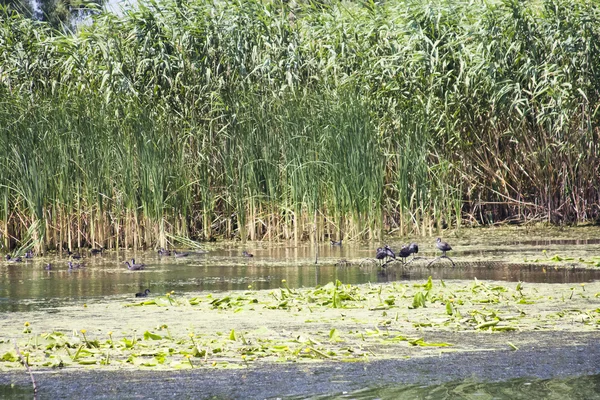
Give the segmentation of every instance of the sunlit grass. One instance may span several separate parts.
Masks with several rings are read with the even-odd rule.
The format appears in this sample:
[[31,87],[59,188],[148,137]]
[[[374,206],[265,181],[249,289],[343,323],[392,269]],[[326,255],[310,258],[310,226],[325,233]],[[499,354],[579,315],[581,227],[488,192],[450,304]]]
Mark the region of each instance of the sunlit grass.
[[598,106],[600,51],[600,14],[595,2],[558,0],[544,2],[391,1],[380,3],[330,1],[318,6],[311,2],[281,3],[277,1],[208,2],[203,0],[181,3],[169,1],[145,3],[121,17],[102,15],[73,35],[53,32],[45,25],[0,12],[0,144],[0,228],[5,246],[66,247],[166,247],[177,238],[199,240],[219,236],[246,239],[346,239],[379,238],[384,231],[428,236],[445,227],[507,221],[586,222],[598,219],[598,172]]

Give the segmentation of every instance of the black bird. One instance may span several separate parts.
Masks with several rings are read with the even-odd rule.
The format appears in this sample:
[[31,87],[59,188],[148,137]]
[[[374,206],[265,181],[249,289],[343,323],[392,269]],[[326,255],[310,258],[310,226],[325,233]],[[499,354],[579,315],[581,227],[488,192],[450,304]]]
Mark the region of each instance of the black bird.
[[34,257],[33,250],[28,250],[25,254],[25,258],[28,259],[32,259]]
[[81,255],[78,253],[74,253],[69,250],[67,254],[72,258],[75,259],[81,259]]
[[149,289],[145,289],[144,292],[137,293],[136,292],[135,297],[147,297],[150,292],[150,290]]
[[171,254],[172,253],[168,250],[164,250],[166,249],[162,248],[158,250],[158,255],[161,256],[170,256]]
[[411,244],[410,242],[409,248],[411,252],[411,254],[417,254],[419,250],[418,245],[417,243],[413,242]]
[[330,240],[331,244],[331,246],[342,246],[342,239],[341,239],[338,241]]
[[452,247],[446,242],[444,242],[440,239],[442,238],[437,238],[436,244],[437,248],[443,252],[443,256],[445,257],[446,256],[446,252],[452,250]]
[[[130,264],[128,262],[128,268],[133,270],[139,270],[144,269],[145,265],[145,264],[142,263],[138,264],[135,263],[135,259],[132,258]],[[130,268],[129,267],[130,265]]]
[[20,257],[16,257],[12,258],[9,253],[8,255],[7,253],[6,257],[6,261],[9,262],[21,262],[22,260],[22,258]]
[[90,251],[92,255],[94,255],[101,254],[105,249],[102,247],[99,248],[101,249],[91,249]]
[[173,253],[174,256],[179,258],[184,257],[190,256],[189,255],[189,253],[178,253],[178,252],[174,250]]
[[396,255],[388,245],[386,245],[382,248],[378,248],[376,254],[376,259],[381,260],[385,260],[388,258],[396,259]]
[[49,263],[43,268],[46,270],[51,270],[52,268],[51,264]]
[[406,262],[406,258],[412,254],[410,246],[403,245],[397,255],[398,257],[402,258],[404,264]]
[[246,251],[243,251],[242,254],[245,257],[253,257],[254,255]]
[[145,268],[143,266],[139,267],[141,266],[135,266],[135,267],[131,265],[128,261],[123,262],[126,264],[129,270],[141,270]]
[[407,247],[405,244],[397,255],[398,256],[402,258],[405,263],[406,259],[406,258],[412,254],[417,254],[419,249],[418,248],[418,244],[414,242],[413,242],[408,245]]
[[76,269],[78,269],[84,267],[84,264],[82,263],[73,264],[70,260],[68,263],[69,270]]

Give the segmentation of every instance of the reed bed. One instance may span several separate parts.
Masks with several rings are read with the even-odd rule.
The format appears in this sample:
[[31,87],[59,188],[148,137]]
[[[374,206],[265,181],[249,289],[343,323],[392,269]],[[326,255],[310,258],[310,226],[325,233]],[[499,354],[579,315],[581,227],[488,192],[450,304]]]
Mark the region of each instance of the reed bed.
[[329,1],[321,2],[166,0],[144,2],[121,17],[104,13],[74,33],[65,34],[9,12],[0,10],[0,149],[0,231],[6,248],[144,247],[167,246],[186,239],[207,240],[216,236],[246,240],[377,239],[385,232],[430,236],[444,227],[517,221],[546,221],[552,223],[596,222],[600,215],[599,169],[600,7],[589,1],[433,1],[396,0],[382,3]]

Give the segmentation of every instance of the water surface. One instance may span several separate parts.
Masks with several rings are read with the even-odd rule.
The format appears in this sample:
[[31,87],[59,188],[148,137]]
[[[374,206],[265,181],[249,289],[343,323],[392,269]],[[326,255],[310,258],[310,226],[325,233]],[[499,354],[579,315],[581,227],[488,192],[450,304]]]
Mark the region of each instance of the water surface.
[[[429,275],[436,279],[469,279],[556,283],[581,283],[600,279],[600,268],[587,269],[551,262],[550,258],[553,254],[590,259],[600,253],[600,241],[595,239],[572,239],[547,237],[534,240],[526,233],[520,239],[514,235],[482,235],[452,239],[453,251],[449,253],[456,264],[454,268],[448,260],[440,259],[428,268],[428,262],[439,255],[433,239],[421,240],[419,256],[426,258],[407,265],[397,262],[382,269],[374,258],[375,249],[382,243],[345,243],[342,247],[323,244],[317,248],[306,243],[250,243],[245,245],[230,242],[207,246],[208,253],[192,253],[187,257],[160,256],[154,251],[141,252],[107,251],[103,255],[93,256],[83,249],[85,268],[68,270],[66,256],[51,255],[20,263],[0,262],[0,311],[23,311],[43,307],[50,308],[68,302],[111,296],[131,297],[147,288],[154,294],[168,292],[244,290],[250,286],[254,289],[268,289],[280,287],[284,278],[290,287],[313,287],[337,280],[351,284],[426,279]],[[131,258],[146,264],[144,271],[129,271],[123,261]],[[397,250],[405,241],[392,240],[388,243]],[[255,255],[251,258],[242,256],[243,249]],[[46,263],[52,263],[52,269],[48,271],[43,268]]]

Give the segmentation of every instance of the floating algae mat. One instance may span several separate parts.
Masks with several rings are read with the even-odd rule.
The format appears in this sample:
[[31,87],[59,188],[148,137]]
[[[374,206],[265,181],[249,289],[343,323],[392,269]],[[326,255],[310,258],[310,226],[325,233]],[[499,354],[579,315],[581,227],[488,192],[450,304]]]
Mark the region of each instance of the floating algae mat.
[[444,281],[430,278],[419,282],[351,285],[337,281],[312,288],[291,288],[284,280],[278,289],[187,293],[169,293],[131,302],[117,297],[87,303],[79,302],[56,308],[50,317],[43,311],[15,312],[6,314],[0,324],[0,370],[23,369],[17,349],[33,370],[57,368],[140,369],[169,370],[199,368],[244,368],[267,362],[364,362],[372,360],[424,357],[447,352],[507,350],[516,351],[539,332],[572,332],[597,334],[600,326],[600,282],[576,284],[535,284],[492,281]]

